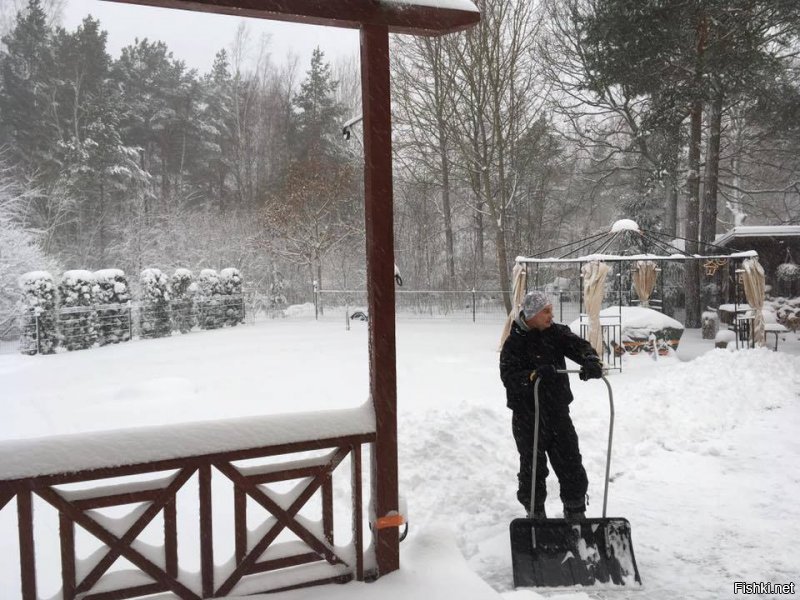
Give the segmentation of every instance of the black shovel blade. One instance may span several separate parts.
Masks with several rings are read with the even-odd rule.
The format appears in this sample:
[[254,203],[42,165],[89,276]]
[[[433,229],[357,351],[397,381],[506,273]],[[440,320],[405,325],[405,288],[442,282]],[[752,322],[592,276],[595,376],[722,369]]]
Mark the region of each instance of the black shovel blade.
[[551,587],[604,584],[623,586],[636,586],[641,584],[632,546],[630,522],[623,518],[592,518],[573,524],[561,519],[532,520],[519,518],[510,523],[510,532],[514,583],[514,587]]

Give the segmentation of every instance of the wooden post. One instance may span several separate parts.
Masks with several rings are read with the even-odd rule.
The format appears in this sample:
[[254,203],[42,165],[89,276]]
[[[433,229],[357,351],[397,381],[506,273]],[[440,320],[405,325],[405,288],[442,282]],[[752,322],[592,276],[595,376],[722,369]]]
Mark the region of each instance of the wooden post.
[[[398,509],[395,317],[392,168],[388,30],[387,26],[363,25],[361,29],[361,62],[365,165],[365,209],[369,326],[369,356],[370,392],[376,416],[376,440],[372,460],[372,498],[376,520]],[[393,527],[380,529],[376,526],[373,530],[378,576],[384,575],[399,568],[399,530]]]

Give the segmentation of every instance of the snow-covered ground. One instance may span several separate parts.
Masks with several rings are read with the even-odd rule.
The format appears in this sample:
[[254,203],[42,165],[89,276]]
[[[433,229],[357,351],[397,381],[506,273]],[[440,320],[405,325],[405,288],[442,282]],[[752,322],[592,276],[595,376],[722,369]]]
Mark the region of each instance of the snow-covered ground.
[[[305,600],[312,598],[484,598],[577,600],[587,598],[732,598],[734,581],[799,582],[796,542],[800,537],[800,510],[796,498],[800,485],[800,345],[796,334],[786,334],[778,353],[764,349],[733,352],[716,349],[695,330],[687,330],[677,356],[653,360],[645,355],[626,359],[623,372],[611,374],[617,418],[608,515],[629,518],[637,561],[644,584],[643,592],[610,590],[512,590],[508,523],[523,513],[515,498],[517,460],[496,361],[501,322],[399,321],[397,329],[400,479],[411,522],[409,538],[402,544],[402,570],[371,584],[352,584],[284,593],[270,598]],[[358,408],[367,399],[367,323],[353,322],[348,332],[340,319],[317,322],[296,318],[43,357],[1,354],[0,443],[50,435],[337,408]],[[602,382],[575,380],[573,414],[590,480],[590,517],[600,515],[609,405]],[[0,553],[15,554],[13,504],[0,511]],[[1,597],[17,599],[15,559],[0,561]],[[560,514],[557,483],[551,474],[547,510],[552,515]],[[43,554],[57,562],[57,548]]]

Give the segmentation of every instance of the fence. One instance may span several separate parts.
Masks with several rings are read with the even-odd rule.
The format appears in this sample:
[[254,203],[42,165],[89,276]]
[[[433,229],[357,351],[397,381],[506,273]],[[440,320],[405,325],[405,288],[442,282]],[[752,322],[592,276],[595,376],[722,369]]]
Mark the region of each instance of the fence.
[[[396,314],[405,318],[441,319],[490,320],[504,319],[506,315],[501,292],[489,290],[447,291],[415,290],[396,290],[395,295]],[[316,318],[354,319],[367,318],[367,292],[363,290],[317,290],[314,295]]]
[[[19,584],[4,580],[4,598],[37,599],[37,591],[66,600],[104,600],[145,597],[166,591],[183,600],[277,591],[336,581],[365,578],[362,446],[375,443],[374,431],[364,427],[364,420],[343,414],[341,422],[351,419],[328,438],[287,441],[291,436],[274,435],[281,443],[187,455],[150,461],[118,466],[111,457],[93,457],[93,461],[108,461],[92,468],[33,476],[20,476],[20,469],[35,469],[36,460],[60,448],[63,458],[54,462],[86,460],[87,450],[108,445],[114,454],[114,431],[79,440],[38,439],[7,443],[0,451],[6,476],[0,478],[0,510],[15,500],[17,516],[14,527],[0,533],[7,543],[4,561],[16,561],[12,549],[14,537],[18,539]],[[147,438],[148,450],[167,447],[176,439],[186,444],[188,428],[175,425]],[[213,424],[215,435],[206,435],[203,442],[213,444],[224,435],[235,441],[240,424],[232,421]],[[277,420],[271,431],[291,430],[294,422],[296,431],[317,430],[307,418],[295,423],[293,414]],[[339,521],[343,514],[353,537],[344,545],[335,545],[334,513]],[[271,430],[266,417],[245,432],[244,439],[269,438],[270,434],[257,434],[259,428]],[[60,548],[53,561],[36,561],[43,549]],[[127,449],[135,446],[125,433],[116,441]],[[87,542],[101,546],[86,557]],[[349,509],[334,511],[334,499],[342,509],[349,500]],[[23,466],[18,459],[20,453],[30,458]],[[292,482],[288,492],[275,488]],[[308,502],[315,497],[321,502],[316,508]],[[339,473],[348,463],[350,473]],[[117,559],[128,561],[120,569]],[[76,532],[83,536],[76,546]],[[16,586],[21,595],[12,596]]]
[[[396,301],[396,314],[404,318],[437,319],[491,320],[503,319],[507,316],[501,291],[491,290],[432,291],[426,290],[399,290],[395,291]],[[316,290],[314,299],[316,319],[367,319],[367,294],[365,290]],[[581,313],[582,295],[580,290],[554,290],[539,286],[553,298],[554,314],[556,321],[566,324],[579,320]],[[651,307],[673,316],[682,311],[682,289],[675,286],[661,287],[651,300]],[[607,292],[604,305],[636,306],[637,302],[635,294],[627,290],[620,291],[610,288]],[[678,300],[663,302],[662,297],[667,299],[678,298]]]

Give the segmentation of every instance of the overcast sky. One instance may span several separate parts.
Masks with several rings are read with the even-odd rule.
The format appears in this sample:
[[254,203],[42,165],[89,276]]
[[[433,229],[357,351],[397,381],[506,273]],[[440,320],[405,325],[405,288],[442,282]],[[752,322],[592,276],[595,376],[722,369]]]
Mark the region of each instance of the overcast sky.
[[283,57],[291,52],[299,56],[302,72],[309,62],[312,50],[318,45],[332,63],[339,56],[358,56],[359,38],[357,30],[313,26],[256,19],[248,19],[171,9],[163,9],[96,0],[66,0],[63,15],[63,26],[72,32],[89,13],[100,21],[102,29],[108,32],[108,50],[112,57],[117,58],[122,48],[133,43],[136,38],[164,41],[176,59],[184,60],[188,67],[197,69],[202,73],[209,71],[216,53],[222,48],[229,49],[234,39],[237,28],[241,22],[247,22],[250,40],[255,43],[265,34],[271,34],[270,46],[275,62],[283,62]]

